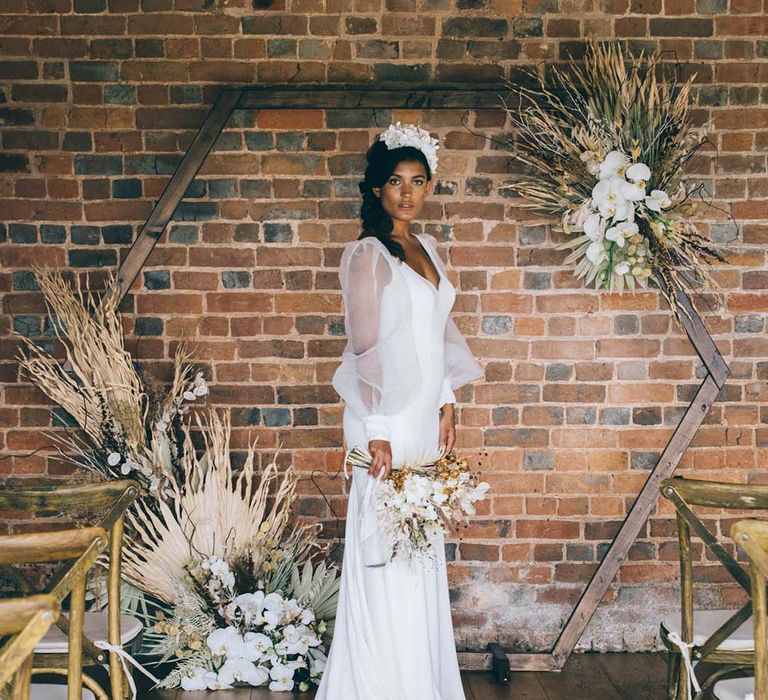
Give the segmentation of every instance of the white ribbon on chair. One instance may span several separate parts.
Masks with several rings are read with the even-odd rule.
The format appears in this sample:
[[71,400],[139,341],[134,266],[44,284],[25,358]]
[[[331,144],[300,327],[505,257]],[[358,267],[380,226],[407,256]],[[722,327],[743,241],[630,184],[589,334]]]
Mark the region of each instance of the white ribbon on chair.
[[159,683],[161,681],[148,671],[119,645],[113,645],[107,642],[100,640],[95,640],[95,646],[103,650],[117,654],[120,660],[132,692],[132,700],[136,700],[137,696],[137,689],[127,662],[129,662],[147,677],[155,683]]
[[691,657],[691,649],[696,645],[684,642],[677,632],[669,632],[667,637],[670,642],[679,649],[684,662],[688,678],[687,689],[687,699],[691,700],[691,686],[697,694],[702,690],[695,675],[693,663]]

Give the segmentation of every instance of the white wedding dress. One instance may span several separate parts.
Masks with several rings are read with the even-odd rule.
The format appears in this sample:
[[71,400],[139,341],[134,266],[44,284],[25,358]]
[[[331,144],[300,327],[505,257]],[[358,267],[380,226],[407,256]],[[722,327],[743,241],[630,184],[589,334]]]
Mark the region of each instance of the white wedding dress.
[[[390,255],[379,241],[370,237],[352,243],[345,249],[340,271],[349,341],[333,384],[346,403],[343,425],[346,447],[367,446],[370,439],[390,440],[394,466],[423,460],[437,453],[439,437],[439,407],[455,400],[453,390],[483,374],[449,315],[456,296],[430,235],[419,235],[420,241],[440,274],[438,288],[410,267]],[[458,665],[453,634],[444,551],[439,547],[436,565],[421,565],[397,556],[390,561],[376,537],[369,536],[372,506],[367,497],[378,485],[363,468],[354,468],[348,508],[340,594],[333,641],[316,700],[465,700]]]

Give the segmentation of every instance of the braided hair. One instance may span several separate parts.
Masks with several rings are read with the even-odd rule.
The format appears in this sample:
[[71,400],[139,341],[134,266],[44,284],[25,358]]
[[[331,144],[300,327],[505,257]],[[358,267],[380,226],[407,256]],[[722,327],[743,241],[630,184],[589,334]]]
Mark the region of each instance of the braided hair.
[[405,254],[402,246],[392,238],[393,224],[391,217],[382,206],[381,199],[374,194],[373,189],[383,187],[394,171],[399,163],[406,161],[415,161],[423,164],[429,181],[433,178],[427,159],[422,151],[412,146],[401,147],[390,150],[385,143],[377,139],[368,151],[367,156],[368,163],[366,169],[364,179],[358,186],[362,195],[361,215],[362,229],[359,238],[376,237],[394,257],[404,260]]

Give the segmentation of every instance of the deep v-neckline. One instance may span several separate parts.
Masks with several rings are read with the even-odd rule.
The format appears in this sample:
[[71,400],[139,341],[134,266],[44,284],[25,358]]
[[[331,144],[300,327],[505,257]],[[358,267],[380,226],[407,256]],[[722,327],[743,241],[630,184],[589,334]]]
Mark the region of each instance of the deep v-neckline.
[[425,246],[417,234],[416,238],[420,247],[436,271],[438,277],[438,281],[436,285],[410,265],[403,259],[403,264],[430,287],[435,292],[439,292],[443,279],[442,275],[438,266]]

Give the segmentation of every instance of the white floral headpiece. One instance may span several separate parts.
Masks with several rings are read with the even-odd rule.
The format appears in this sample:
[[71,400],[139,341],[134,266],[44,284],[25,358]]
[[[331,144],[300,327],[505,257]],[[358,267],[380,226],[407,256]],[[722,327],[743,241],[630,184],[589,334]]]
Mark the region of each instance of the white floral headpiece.
[[402,125],[398,120],[397,124],[392,124],[379,136],[379,140],[384,142],[389,150],[409,146],[418,149],[425,155],[432,174],[436,174],[438,161],[436,150],[440,147],[438,140],[432,137],[429,132],[413,124]]

